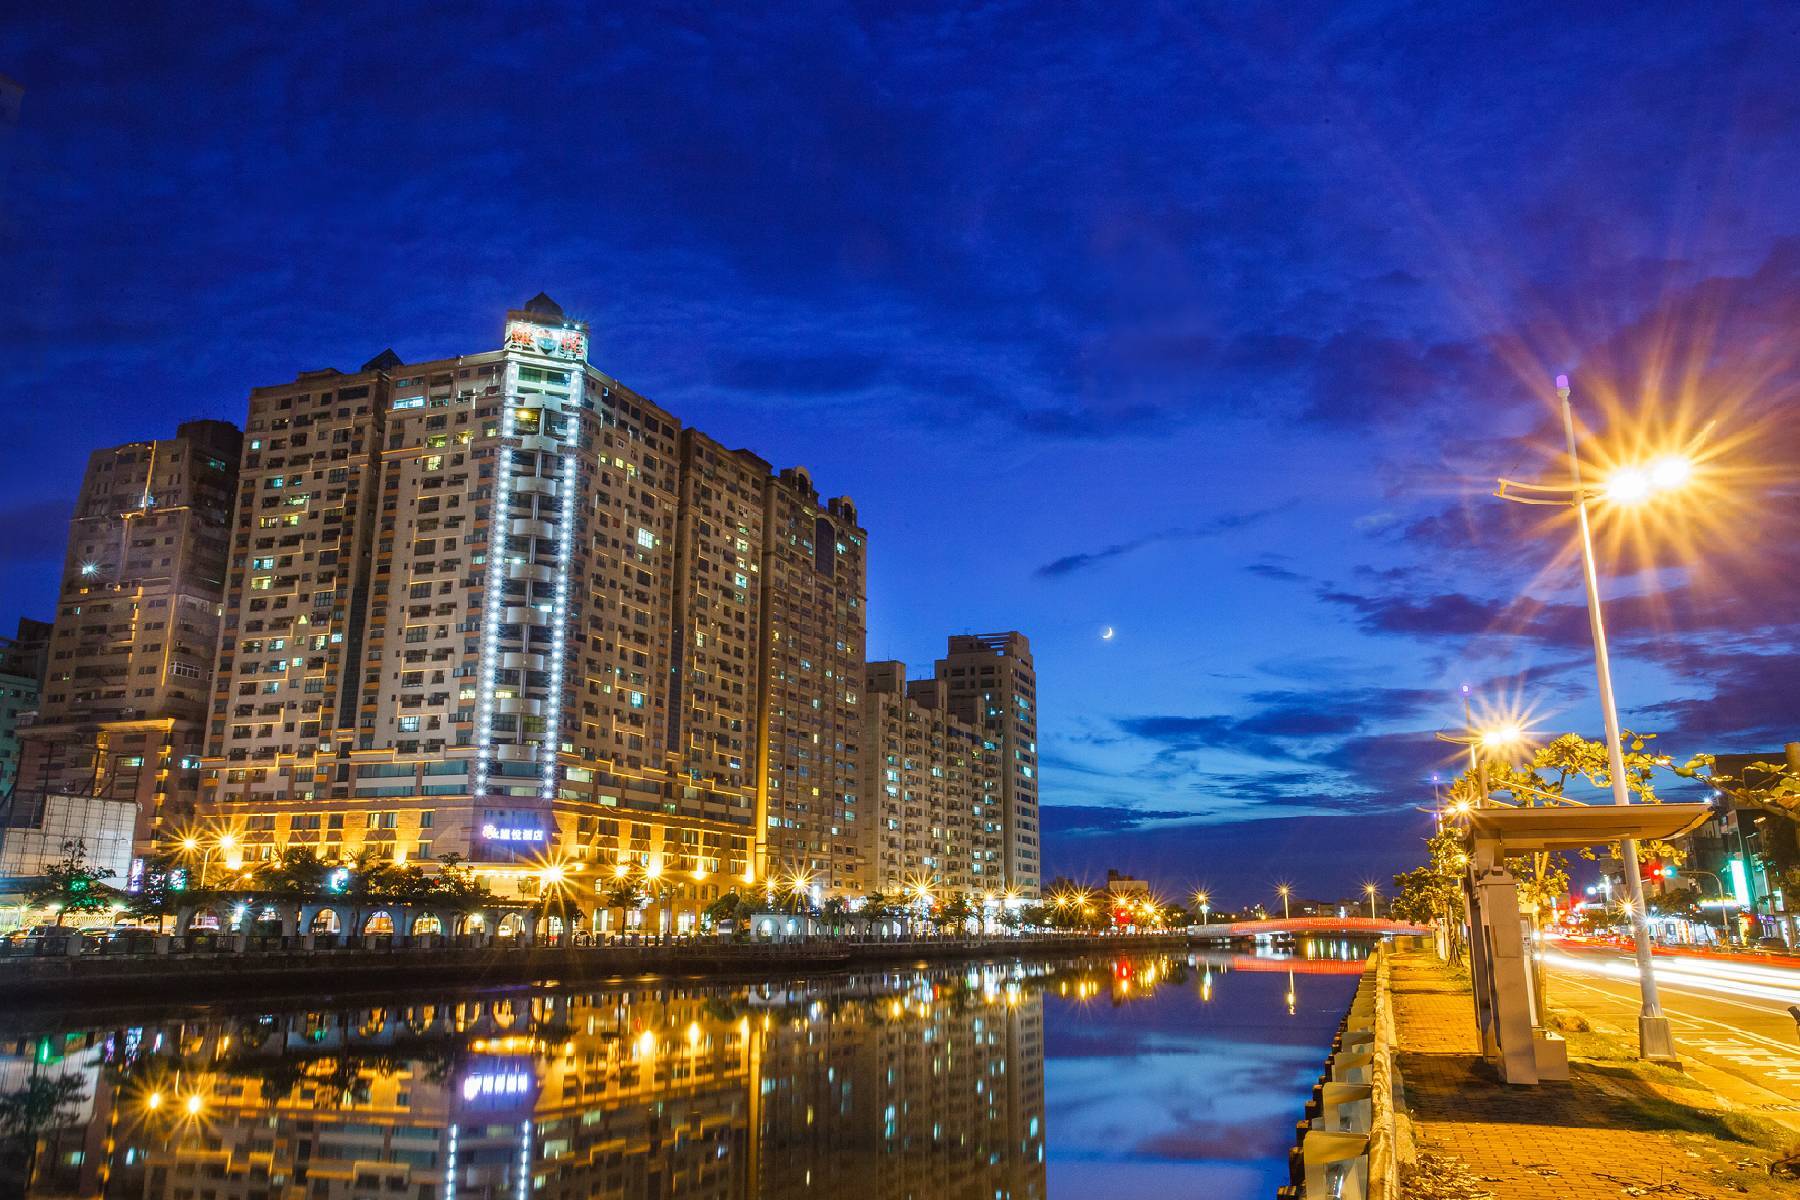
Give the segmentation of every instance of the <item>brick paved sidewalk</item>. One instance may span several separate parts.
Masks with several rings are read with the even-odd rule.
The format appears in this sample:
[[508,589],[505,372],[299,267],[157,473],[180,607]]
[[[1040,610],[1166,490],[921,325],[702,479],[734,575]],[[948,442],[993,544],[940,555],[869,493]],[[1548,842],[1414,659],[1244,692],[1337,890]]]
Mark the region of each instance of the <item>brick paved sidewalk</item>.
[[1404,1096],[1419,1151],[1460,1158],[1480,1185],[1500,1200],[1583,1200],[1588,1197],[1655,1196],[1680,1200],[1800,1196],[1800,1189],[1766,1175],[1770,1153],[1741,1139],[1736,1126],[1710,1111],[1717,1098],[1673,1072],[1626,1063],[1571,1058],[1571,1081],[1528,1087],[1507,1086],[1476,1050],[1472,1002],[1465,982],[1424,953],[1399,953],[1392,959],[1392,980]]

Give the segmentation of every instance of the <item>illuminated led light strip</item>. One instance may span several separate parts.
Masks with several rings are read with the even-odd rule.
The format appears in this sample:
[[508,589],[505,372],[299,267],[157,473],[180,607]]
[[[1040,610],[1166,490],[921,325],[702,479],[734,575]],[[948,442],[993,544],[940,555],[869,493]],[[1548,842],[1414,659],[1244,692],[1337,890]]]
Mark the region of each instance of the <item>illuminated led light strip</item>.
[[518,1200],[528,1200],[530,1179],[530,1165],[532,1122],[526,1119],[520,1126],[521,1136],[519,1158],[519,1177],[516,1185],[515,1194]]
[[571,370],[572,386],[566,405],[565,444],[567,451],[560,458],[561,503],[557,539],[557,562],[552,610],[552,640],[550,668],[550,693],[544,713],[544,739],[540,744],[542,755],[542,776],[540,800],[555,800],[558,783],[558,755],[560,747],[560,720],[567,639],[569,574],[572,555],[578,485],[579,415],[585,384],[585,373],[577,366]]
[[447,1144],[445,1185],[444,1200],[456,1200],[458,1181],[458,1157],[459,1125],[454,1123],[449,1126]]
[[511,503],[513,452],[511,441],[515,437],[518,371],[516,362],[509,357],[506,366],[500,448],[497,455],[495,491],[489,529],[487,594],[483,610],[481,664],[478,688],[477,751],[474,790],[476,797],[485,798],[493,760],[493,702],[499,664],[498,634],[510,546]]
[[558,781],[558,752],[560,745],[560,706],[564,673],[567,635],[568,579],[572,551],[577,462],[575,455],[565,455],[560,459],[562,492],[557,540],[557,565],[552,612],[552,642],[550,668],[550,693],[544,712],[544,740],[542,744],[542,780],[539,797],[547,801],[555,798]]

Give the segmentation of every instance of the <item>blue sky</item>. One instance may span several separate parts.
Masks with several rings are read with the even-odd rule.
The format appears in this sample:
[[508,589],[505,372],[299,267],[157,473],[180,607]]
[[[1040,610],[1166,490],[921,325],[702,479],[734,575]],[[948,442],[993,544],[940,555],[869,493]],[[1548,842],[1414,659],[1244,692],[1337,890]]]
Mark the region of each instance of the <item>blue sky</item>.
[[78,4],[13,10],[0,20],[0,71],[26,86],[20,124],[0,150],[0,438],[0,610],[48,615],[67,506],[89,443],[155,435],[187,416],[242,418],[247,390],[319,366],[353,367],[389,345],[411,360],[494,344],[502,311],[542,289],[594,325],[594,361],[691,422],[854,497],[871,533],[870,655],[927,664],[947,632],[1022,628],[1040,662],[1048,867],[1093,876],[1110,864],[1248,901],[1281,877],[1332,895],[1411,859],[1462,682],[1487,701],[1527,700],[1553,729],[1599,727],[1566,526],[1539,526],[1487,496],[1495,474],[1555,471],[1546,381],[1569,370],[1597,426],[1657,428],[1716,414],[1721,470],[1754,463],[1698,546],[1610,558],[1622,705],[1671,752],[1776,747],[1796,732],[1792,424],[1800,269],[1800,35],[1791,9],[1773,5],[1246,6],[972,5],[627,6],[231,7]]

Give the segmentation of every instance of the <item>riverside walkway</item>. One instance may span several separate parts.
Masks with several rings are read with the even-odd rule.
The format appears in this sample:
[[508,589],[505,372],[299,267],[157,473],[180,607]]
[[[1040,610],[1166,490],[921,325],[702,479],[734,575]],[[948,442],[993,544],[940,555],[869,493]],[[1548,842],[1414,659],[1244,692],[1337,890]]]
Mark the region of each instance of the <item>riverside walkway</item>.
[[1404,1111],[1418,1165],[1400,1193],[1412,1200],[1571,1200],[1645,1195],[1680,1200],[1723,1200],[1727,1197],[1794,1198],[1800,1191],[1793,1179],[1771,1177],[1769,1166],[1787,1143],[1800,1138],[1726,1080],[1708,1079],[1635,1061],[1634,1035],[1582,1012],[1583,996],[1552,993],[1552,1009],[1569,1029],[1570,1081],[1522,1088],[1505,1085],[1478,1052],[1467,978],[1422,951],[1399,951],[1392,957],[1392,986]]

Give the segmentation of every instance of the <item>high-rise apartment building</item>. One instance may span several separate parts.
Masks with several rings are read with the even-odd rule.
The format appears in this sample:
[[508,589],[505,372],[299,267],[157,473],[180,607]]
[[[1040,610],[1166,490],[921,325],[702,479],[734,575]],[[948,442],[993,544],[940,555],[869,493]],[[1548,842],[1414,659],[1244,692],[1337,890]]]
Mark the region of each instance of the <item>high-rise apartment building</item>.
[[785,470],[766,485],[762,561],[761,695],[758,818],[765,840],[768,871],[806,882],[816,896],[829,892],[864,893],[869,885],[862,827],[869,822],[859,803],[861,776],[859,743],[863,730],[860,702],[866,640],[866,536],[847,497],[822,503],[805,470]]
[[1028,639],[1020,632],[951,636],[945,657],[936,663],[935,676],[946,684],[949,711],[985,732],[1002,756],[1000,799],[1003,838],[1002,861],[1007,885],[1032,898],[1038,895],[1041,876],[1041,852],[1039,828],[1036,677]]
[[20,617],[15,637],[8,639],[0,638],[0,805],[10,799],[17,781],[20,751],[18,732],[21,717],[37,710],[48,659],[48,643],[53,627],[51,623]]
[[29,822],[49,795],[88,796],[133,802],[139,811],[136,841],[145,847],[161,827],[177,827],[191,818],[199,780],[199,758],[223,593],[227,541],[241,438],[240,431],[228,422],[204,420],[181,424],[173,438],[120,445],[91,454],[74,512],[38,716],[21,730],[21,766],[10,823]]
[[400,861],[463,854],[503,890],[535,887],[546,862],[561,865],[581,909],[616,871],[647,880],[659,899],[657,920],[675,911],[683,921],[732,883],[763,880],[779,864],[814,865],[828,887],[832,839],[856,809],[854,711],[863,643],[863,533],[847,500],[820,501],[801,471],[773,473],[761,458],[720,446],[587,363],[588,330],[543,295],[508,316],[501,348],[414,365],[386,353],[352,376],[324,370],[252,394],[206,766],[209,800],[255,859],[300,844],[331,857],[373,851]]
[[949,711],[947,682],[936,677],[908,682],[903,662],[884,661],[867,664],[864,693],[863,792],[873,820],[865,822],[864,836],[873,889],[893,896],[925,889],[938,894],[970,893],[979,900],[1003,895],[1015,885],[1004,869],[1004,817],[1000,803],[1004,762],[997,744],[980,728]]

